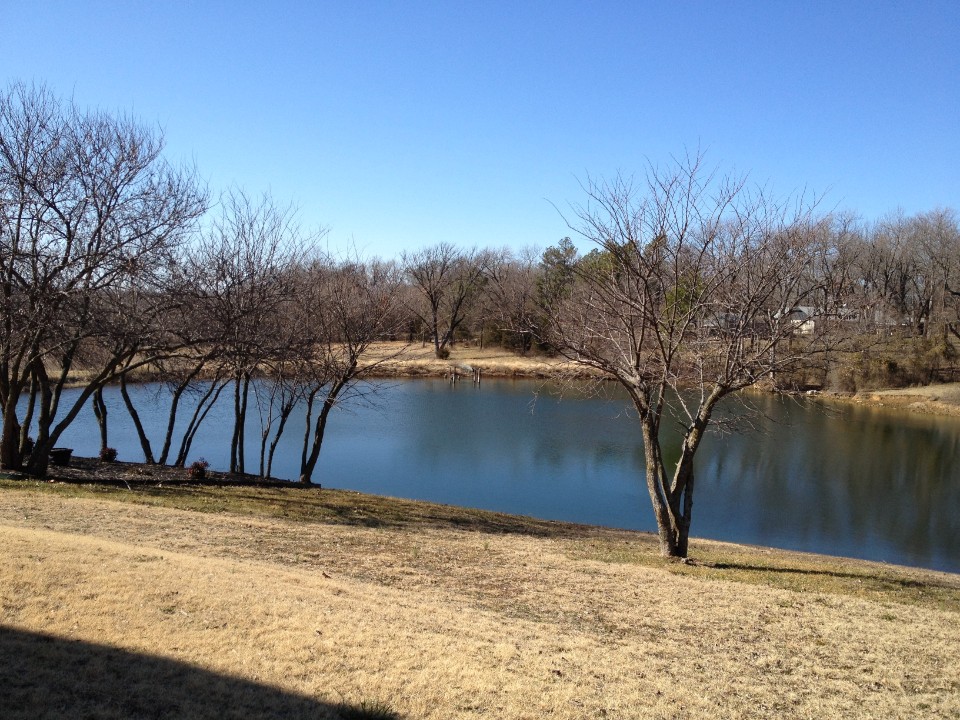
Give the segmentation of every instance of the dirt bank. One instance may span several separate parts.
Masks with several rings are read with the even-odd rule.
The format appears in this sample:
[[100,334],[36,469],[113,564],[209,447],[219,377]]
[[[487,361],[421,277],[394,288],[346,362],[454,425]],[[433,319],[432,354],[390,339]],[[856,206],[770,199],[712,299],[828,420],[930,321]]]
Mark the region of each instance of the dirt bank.
[[855,394],[823,393],[822,397],[832,400],[879,407],[897,408],[917,413],[960,417],[960,383],[950,383],[918,387],[866,391]]

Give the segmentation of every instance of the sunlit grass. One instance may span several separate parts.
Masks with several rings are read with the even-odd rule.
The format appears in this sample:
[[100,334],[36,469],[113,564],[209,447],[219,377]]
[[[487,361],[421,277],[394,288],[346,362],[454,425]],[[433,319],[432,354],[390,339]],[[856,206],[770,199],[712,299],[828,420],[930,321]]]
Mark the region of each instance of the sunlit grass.
[[[702,541],[695,542],[692,565],[664,560],[649,534],[616,531],[316,488],[283,487],[107,486],[0,480],[0,641],[19,638],[0,662],[0,707],[9,692],[31,694],[11,718],[54,717],[64,707],[111,719],[148,706],[181,708],[183,717],[217,717],[220,700],[198,704],[197,684],[210,680],[214,698],[234,698],[235,707],[257,707],[258,717],[521,718],[954,717],[960,710],[958,579],[954,575]],[[94,677],[84,685],[58,679],[50,668],[75,668]],[[135,695],[116,693],[119,686],[138,688]]]
[[689,563],[661,557],[655,537],[647,533],[621,531],[446,505],[292,484],[286,487],[175,485],[140,485],[131,490],[121,486],[93,485],[0,478],[0,490],[36,490],[65,497],[92,498],[210,513],[226,513],[249,517],[282,519],[295,522],[344,525],[397,530],[414,533],[426,530],[456,530],[495,534],[515,534],[565,540],[566,553],[572,558],[641,565],[692,578],[729,581],[809,593],[828,593],[910,605],[919,605],[960,612],[960,577],[904,567],[703,540],[692,541]]

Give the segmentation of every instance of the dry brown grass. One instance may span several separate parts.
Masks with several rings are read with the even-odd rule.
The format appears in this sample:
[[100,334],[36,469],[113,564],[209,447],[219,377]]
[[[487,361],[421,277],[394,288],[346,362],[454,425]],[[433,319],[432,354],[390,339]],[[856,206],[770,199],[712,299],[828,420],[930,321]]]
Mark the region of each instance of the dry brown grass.
[[822,396],[829,401],[846,402],[899,411],[906,410],[911,412],[923,414],[960,417],[960,383],[942,383],[933,385],[859,392],[855,394],[833,393],[826,393]]
[[960,383],[949,383],[917,387],[876,391],[865,394],[865,400],[873,404],[882,405],[887,405],[923,413],[960,416]]
[[[6,481],[0,484],[0,650],[0,708],[4,717],[210,717],[505,718],[960,717],[960,576],[702,542],[693,548],[699,565],[664,563],[649,536],[318,490],[259,488],[162,488],[127,490]],[[50,668],[67,668],[70,682]]]
[[384,342],[374,345],[364,357],[369,362],[381,362],[376,372],[383,375],[412,377],[449,375],[453,368],[467,366],[480,369],[485,376],[508,377],[551,377],[561,369],[566,373],[584,374],[584,370],[560,358],[534,354],[523,356],[499,347],[479,348],[476,343],[465,344],[460,343],[450,348],[450,356],[446,359],[436,359],[432,345],[419,343]]

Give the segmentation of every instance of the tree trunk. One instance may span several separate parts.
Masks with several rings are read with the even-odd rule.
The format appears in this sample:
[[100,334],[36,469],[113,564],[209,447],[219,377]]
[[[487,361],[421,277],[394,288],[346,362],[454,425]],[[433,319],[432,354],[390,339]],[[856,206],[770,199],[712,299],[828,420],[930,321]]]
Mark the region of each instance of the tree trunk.
[[694,477],[691,457],[689,468],[689,472],[681,494],[680,511],[676,513],[674,519],[676,528],[674,532],[677,553],[676,557],[683,558],[688,557],[689,532],[691,527],[693,499]]
[[102,388],[98,388],[94,393],[92,399],[92,408],[98,424],[100,435],[100,449],[101,453],[109,447],[108,440],[108,410],[104,401]]
[[681,557],[673,522],[668,495],[668,488],[658,435],[658,428],[652,420],[642,414],[641,422],[646,464],[646,482],[657,523],[661,554],[668,557]]
[[431,325],[432,337],[435,350],[435,356],[439,358],[441,351],[441,346],[439,330],[439,320],[438,307],[436,303],[432,301],[431,306]]
[[20,469],[21,459],[20,455],[21,435],[21,430],[16,413],[18,396],[11,394],[5,403],[2,433],[0,440],[0,468],[15,470]]
[[243,474],[245,470],[245,452],[244,445],[245,425],[250,377],[249,373],[244,372],[235,376],[234,399],[235,423],[231,446],[230,472]]
[[[683,525],[679,523],[668,502],[664,502],[661,493],[657,493],[657,498],[654,502],[655,516],[657,522],[660,547],[661,554],[666,557],[681,558],[686,557],[686,538],[681,529]],[[654,471],[661,477],[654,479],[654,484],[662,486],[663,480],[663,473]],[[648,490],[651,483],[648,471]],[[689,523],[685,526],[689,529]]]
[[289,404],[282,409],[277,430],[274,437],[269,446],[265,477],[271,477],[272,471],[272,467],[276,450],[287,421],[291,414],[296,404]]
[[635,397],[634,402],[640,415],[646,463],[646,480],[657,523],[661,554],[667,557],[686,558],[688,554],[694,490],[694,457],[706,430],[716,403],[727,393],[726,388],[718,387],[712,390],[701,406],[697,414],[684,434],[680,455],[674,467],[675,471],[671,482],[666,473],[659,437],[659,423],[653,418],[661,413],[659,409],[649,410],[649,399]]
[[19,458],[20,463],[22,466],[23,459],[32,452],[33,446],[33,441],[30,435],[30,431],[33,421],[39,389],[38,384],[35,377],[31,377],[27,407],[24,415],[23,422],[20,429]]
[[53,447],[53,443],[48,437],[44,437],[42,443],[38,438],[25,469],[26,473],[35,478],[41,478],[46,477],[49,464],[49,454]]
[[306,468],[310,451],[310,440],[312,425],[312,416],[315,399],[321,387],[313,387],[310,391],[306,399],[305,418],[304,433],[301,451],[301,472],[299,481],[305,483],[310,482],[309,477],[304,480],[304,468]]
[[241,381],[239,375],[234,377],[234,426],[231,441],[230,460],[229,467],[230,473],[236,473],[238,466],[237,458],[238,454],[238,441],[240,422],[240,385]]
[[34,477],[45,477],[47,473],[49,460],[49,453],[53,446],[54,442],[50,437],[50,428],[52,421],[51,407],[53,400],[53,394],[44,368],[40,366],[37,371],[37,377],[40,395],[37,437],[26,470],[28,474]]
[[[672,482],[667,485],[661,462],[660,473],[663,483],[663,495],[666,499],[666,519],[668,523],[665,528],[661,528],[661,551],[666,556],[684,558],[688,556],[690,525],[691,527],[695,475],[694,470],[694,458],[708,426],[714,409],[721,398],[730,391],[724,386],[715,386],[702,402],[696,415],[684,433],[680,456],[676,463]],[[656,442],[656,452],[660,453],[659,441]],[[662,517],[658,513],[658,528]],[[668,538],[664,543],[664,530]]]
[[238,442],[238,470],[240,474],[245,474],[245,424],[248,406],[250,377],[249,373],[245,373],[243,380]]
[[318,460],[329,413],[333,407],[339,394],[348,381],[350,377],[342,377],[335,382],[325,398],[314,428],[313,439],[313,445],[306,459],[302,464],[299,482],[305,484],[311,484],[313,471]]
[[178,467],[184,467],[194,439],[202,423],[210,410],[216,403],[222,390],[229,384],[229,379],[220,384],[215,379],[198,404],[184,433],[174,465]]
[[156,463],[153,455],[150,441],[146,434],[138,413],[127,390],[126,374],[122,374],[119,381],[122,398],[135,427],[144,457],[145,463],[152,465]]
[[186,389],[198,374],[203,367],[205,363],[201,362],[193,369],[183,381],[179,383],[173,392],[164,441],[158,461],[161,464],[166,464],[172,444],[172,440],[176,422],[180,400]]

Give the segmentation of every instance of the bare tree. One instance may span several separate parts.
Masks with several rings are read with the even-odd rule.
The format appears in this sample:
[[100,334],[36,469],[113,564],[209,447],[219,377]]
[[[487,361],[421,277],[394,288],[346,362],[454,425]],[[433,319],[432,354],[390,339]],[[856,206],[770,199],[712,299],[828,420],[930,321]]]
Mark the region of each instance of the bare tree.
[[256,201],[235,188],[222,197],[220,216],[205,235],[201,244],[191,257],[190,267],[198,282],[199,300],[211,324],[209,335],[217,347],[217,357],[233,380],[234,424],[231,446],[230,472],[245,472],[245,429],[251,381],[262,364],[286,350],[282,319],[285,305],[293,298],[294,269],[302,262],[304,249],[292,208],[278,206],[267,194]]
[[529,352],[539,324],[537,296],[538,282],[541,278],[540,255],[534,248],[526,248],[516,255],[506,250],[488,253],[485,268],[486,282],[483,295],[487,306],[485,315],[493,318],[502,344],[516,348],[523,356]]
[[437,357],[443,357],[447,347],[453,343],[456,331],[477,299],[484,282],[485,255],[476,251],[463,251],[448,243],[441,244],[402,256],[402,263],[406,274],[417,293],[420,302],[411,308],[430,331]]
[[261,434],[259,474],[265,478],[271,477],[274,458],[279,442],[296,407],[305,400],[311,386],[311,379],[315,377],[313,364],[309,356],[311,345],[307,344],[303,346],[307,354],[300,357],[287,357],[275,359],[255,386],[255,395],[260,418]]
[[914,335],[920,337],[926,336],[932,321],[942,323],[946,300],[944,290],[950,283],[957,254],[956,220],[951,211],[940,210],[914,216],[906,216],[901,213],[890,215],[874,226],[864,247],[860,262],[864,284],[874,289],[880,300],[889,323],[911,328]]
[[[687,557],[694,493],[694,459],[720,401],[779,372],[795,368],[816,349],[815,320],[830,313],[827,307],[809,311],[802,330],[794,309],[812,303],[820,290],[810,275],[818,245],[809,242],[813,220],[807,208],[774,205],[760,193],[751,194],[739,178],[719,178],[704,171],[700,155],[663,168],[650,167],[641,193],[627,178],[586,184],[587,204],[576,207],[572,229],[596,246],[590,254],[572,261],[569,252],[553,251],[546,258],[560,258],[563,268],[546,267],[546,275],[566,280],[548,294],[546,337],[563,355],[624,386],[638,415],[646,460],[646,482],[658,527],[661,549],[666,556]],[[676,418],[682,427],[682,443],[675,460],[661,446],[661,428]],[[795,337],[810,328],[811,335]]]
[[928,306],[931,325],[940,330],[945,340],[951,335],[960,339],[960,330],[957,325],[960,296],[960,223],[955,212],[949,209],[941,208],[914,217],[914,237],[919,257],[918,265],[923,268],[921,284],[930,288]]
[[312,303],[319,311],[315,318],[317,333],[313,356],[314,375],[306,390],[306,418],[301,460],[300,483],[310,483],[318,461],[330,413],[339,403],[370,394],[373,388],[360,386],[359,382],[375,373],[380,364],[403,352],[397,349],[393,355],[369,359],[363,358],[375,340],[398,333],[396,308],[400,298],[401,274],[394,264],[377,261],[363,263],[356,261],[342,261],[313,267],[309,279],[314,294]]
[[[133,328],[126,314],[142,308],[142,302],[132,303],[135,288],[146,297],[152,285],[162,281],[173,254],[206,208],[206,196],[192,172],[174,168],[162,161],[163,138],[131,119],[84,111],[62,104],[45,89],[18,84],[0,95],[0,269],[3,296],[0,321],[0,402],[3,406],[3,432],[0,441],[0,466],[20,467],[30,424],[36,422],[37,438],[29,457],[28,471],[39,476],[45,474],[50,449],[98,388],[132,365],[148,364],[163,349],[156,348],[151,327]],[[61,393],[73,369],[83,368],[87,379],[70,407],[60,407]],[[19,396],[30,387],[29,423],[21,423],[16,413]]]
[[[217,325],[209,314],[209,304],[202,302],[207,290],[201,290],[200,280],[191,269],[190,254],[179,259],[176,270],[165,294],[166,302],[162,315],[166,352],[163,356],[157,355],[152,364],[152,375],[160,380],[162,387],[158,389],[158,395],[169,394],[166,427],[159,453],[155,453],[150,439],[146,433],[133,397],[128,390],[129,371],[125,370],[118,376],[121,397],[136,430],[146,463],[184,465],[193,440],[210,407],[215,403],[229,379],[220,358],[221,349],[215,332]],[[175,447],[175,430],[182,400],[186,397],[196,398],[197,404]]]
[[319,303],[321,298],[316,289],[315,277],[318,269],[323,263],[317,258],[308,265],[300,264],[289,269],[292,275],[288,284],[291,295],[279,309],[274,321],[279,341],[272,356],[261,364],[260,377],[254,386],[261,431],[259,472],[262,477],[270,477],[277,447],[293,411],[305,401],[317,376],[316,348],[322,336],[322,325],[317,318],[327,311]]

